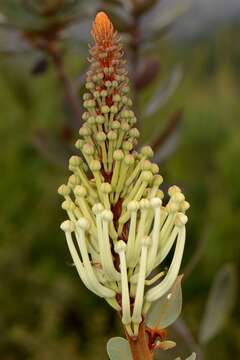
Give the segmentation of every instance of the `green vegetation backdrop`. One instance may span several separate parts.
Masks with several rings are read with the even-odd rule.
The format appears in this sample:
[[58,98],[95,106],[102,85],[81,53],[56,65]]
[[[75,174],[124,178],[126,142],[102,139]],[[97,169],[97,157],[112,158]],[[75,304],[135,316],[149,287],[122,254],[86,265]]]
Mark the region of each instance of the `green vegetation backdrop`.
[[[67,117],[61,106],[62,92],[52,68],[40,76],[33,76],[30,72],[33,59],[23,55],[16,58],[0,57],[0,135],[1,141],[0,162],[1,166],[0,183],[0,237],[1,241],[0,256],[0,358],[6,360],[52,360],[107,359],[105,344],[109,337],[120,333],[118,319],[108,306],[85,289],[73,268],[63,233],[59,230],[59,225],[64,218],[56,188],[66,179],[67,168],[61,165],[65,155],[63,149],[68,132],[62,129]],[[240,250],[240,103],[240,70],[239,29],[228,29],[209,39],[203,40],[192,46],[162,43],[154,54],[161,57],[162,77],[176,62],[182,62],[184,70],[183,80],[173,97],[158,113],[142,124],[142,142],[149,141],[162,129],[171,111],[178,108],[184,108],[184,115],[177,149],[168,160],[160,162],[161,172],[168,184],[180,184],[191,204],[186,251],[183,266],[186,270],[186,277],[183,286],[184,298],[183,317],[194,338],[198,338],[199,328],[203,317],[207,297],[216,273],[230,262],[239,272]],[[239,359],[240,352],[239,306],[236,305],[218,335],[201,347],[207,359]],[[72,52],[67,58],[67,69],[75,76],[84,64],[78,53]],[[154,84],[141,94],[140,103],[142,108],[154,89]],[[192,349],[195,345],[190,335],[186,335],[180,342],[187,342],[187,349]],[[43,145],[40,141],[44,129],[50,137]],[[195,257],[199,260],[194,268]],[[223,296],[220,288],[219,299]]]

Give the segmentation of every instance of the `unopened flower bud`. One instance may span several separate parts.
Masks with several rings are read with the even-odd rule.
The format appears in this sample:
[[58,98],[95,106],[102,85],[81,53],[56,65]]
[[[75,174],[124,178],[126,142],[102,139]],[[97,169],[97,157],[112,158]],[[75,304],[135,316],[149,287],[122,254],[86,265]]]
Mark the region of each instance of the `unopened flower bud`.
[[145,146],[141,149],[141,153],[146,157],[149,158],[153,156],[153,151],[151,147],[149,146]]
[[71,190],[72,189],[68,186],[64,184],[62,185],[58,188],[58,193],[63,196],[66,196],[70,194]]
[[87,191],[85,187],[80,185],[77,185],[74,189],[74,194],[77,196],[82,197],[86,197],[87,195]]
[[113,156],[114,160],[115,160],[119,161],[123,159],[124,157],[124,152],[123,154],[122,150],[117,150],[115,151],[114,152]]
[[100,171],[101,167],[101,162],[98,160],[92,160],[90,164],[90,169],[93,171]]
[[78,166],[80,165],[82,161],[80,157],[76,156],[72,156],[69,160],[69,164],[72,166]]

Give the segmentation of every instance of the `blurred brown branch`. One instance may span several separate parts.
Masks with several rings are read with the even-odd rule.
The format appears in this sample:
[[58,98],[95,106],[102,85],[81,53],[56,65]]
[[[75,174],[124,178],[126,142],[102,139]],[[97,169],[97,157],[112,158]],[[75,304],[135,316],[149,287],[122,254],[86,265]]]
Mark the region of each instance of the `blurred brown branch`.
[[171,116],[165,129],[164,130],[155,141],[151,145],[154,151],[157,151],[167,140],[176,129],[180,123],[182,119],[183,114],[183,110],[181,108],[171,115]]
[[55,66],[56,71],[60,82],[62,83],[66,98],[68,105],[71,110],[75,120],[75,127],[78,129],[81,123],[81,112],[80,103],[78,100],[77,95],[74,89],[73,85],[71,81],[68,77],[66,73],[63,60],[63,56],[60,51],[59,51],[55,49],[51,49],[49,53],[52,59],[52,61]]
[[191,351],[196,352],[198,360],[204,360],[204,355],[202,350],[192,335],[185,322],[183,319],[178,319],[172,326],[174,330],[175,331],[180,335],[187,345]]

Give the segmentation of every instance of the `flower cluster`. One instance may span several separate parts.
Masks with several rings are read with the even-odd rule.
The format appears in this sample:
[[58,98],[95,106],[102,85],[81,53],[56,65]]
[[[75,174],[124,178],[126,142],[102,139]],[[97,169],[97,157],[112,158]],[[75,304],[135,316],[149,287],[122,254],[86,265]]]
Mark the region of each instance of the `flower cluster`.
[[[180,189],[175,185],[168,190],[169,198],[163,203],[163,193],[159,188],[163,181],[158,165],[152,162],[153,151],[148,145],[137,151],[138,130],[135,126],[136,118],[131,108],[132,102],[129,96],[129,84],[121,43],[107,15],[101,12],[96,16],[92,32],[96,44],[90,48],[90,69],[87,75],[86,87],[87,91],[83,97],[85,110],[83,117],[84,123],[79,132],[80,136],[76,143],[76,147],[80,152],[80,156],[72,156],[69,161],[69,168],[72,173],[66,185],[59,186],[59,192],[65,199],[62,206],[70,219],[61,224],[61,228],[65,233],[69,249],[78,273],[85,286],[97,295],[104,298],[115,309],[120,312],[124,326],[130,336],[138,334],[139,326],[151,303],[169,292],[178,275],[183,253],[185,240],[185,225],[187,221],[186,210],[190,207]],[[174,256],[167,272],[159,271],[159,266],[175,245]]]

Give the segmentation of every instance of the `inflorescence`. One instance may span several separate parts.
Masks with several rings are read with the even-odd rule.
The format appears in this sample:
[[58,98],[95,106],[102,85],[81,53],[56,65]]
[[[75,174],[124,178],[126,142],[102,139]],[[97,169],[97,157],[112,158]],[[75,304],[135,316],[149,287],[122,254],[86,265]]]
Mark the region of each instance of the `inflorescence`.
[[[106,14],[101,12],[96,16],[92,32],[96,44],[90,48],[90,69],[87,74],[86,91],[83,97],[85,111],[82,116],[84,123],[79,132],[80,136],[75,145],[80,152],[80,156],[72,156],[69,161],[69,168],[72,173],[66,185],[61,185],[58,191],[65,199],[61,206],[67,213],[69,219],[62,223],[61,228],[65,233],[68,246],[75,265],[81,279],[87,288],[97,295],[106,299],[109,304],[121,314],[122,322],[130,336],[138,334],[139,325],[152,303],[169,292],[178,275],[184,249],[187,217],[185,213],[189,205],[180,189],[176,186],[170,187],[168,191],[169,198],[164,206],[163,202],[164,194],[159,188],[163,181],[158,165],[152,162],[153,152],[148,145],[137,151],[137,141],[140,134],[135,125],[137,120],[131,108],[132,102],[129,96],[130,88],[121,44],[112,24]],[[174,255],[168,271],[160,271],[159,266],[175,245]]]

